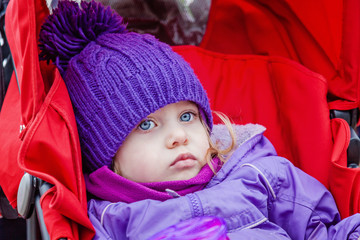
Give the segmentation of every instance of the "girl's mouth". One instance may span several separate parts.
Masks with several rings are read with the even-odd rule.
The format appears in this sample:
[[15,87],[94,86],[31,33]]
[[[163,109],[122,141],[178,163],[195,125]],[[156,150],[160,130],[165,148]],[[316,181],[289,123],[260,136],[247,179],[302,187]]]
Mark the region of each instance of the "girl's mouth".
[[190,153],[186,153],[184,154],[180,154],[174,161],[170,166],[171,167],[182,168],[191,167],[195,165],[196,161],[196,157],[194,156]]

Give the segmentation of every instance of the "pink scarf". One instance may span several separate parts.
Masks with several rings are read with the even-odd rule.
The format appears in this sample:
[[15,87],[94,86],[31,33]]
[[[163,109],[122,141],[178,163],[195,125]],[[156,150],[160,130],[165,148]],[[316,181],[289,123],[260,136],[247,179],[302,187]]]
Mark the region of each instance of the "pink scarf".
[[[164,201],[179,196],[183,196],[189,193],[195,192],[204,188],[214,175],[207,163],[200,171],[198,175],[188,180],[171,181],[163,182],[141,183],[137,183],[129,180],[113,172],[106,166],[100,168],[90,174],[85,174],[85,180],[87,191],[96,197],[105,200],[113,202],[120,202],[130,203],[146,199],[150,199]],[[221,168],[220,160],[215,157],[213,166],[216,172]]]

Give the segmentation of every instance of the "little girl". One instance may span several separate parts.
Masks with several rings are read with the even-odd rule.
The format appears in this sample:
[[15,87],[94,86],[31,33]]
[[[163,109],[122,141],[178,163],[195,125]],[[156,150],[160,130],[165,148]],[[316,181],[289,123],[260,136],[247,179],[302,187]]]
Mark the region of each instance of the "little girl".
[[[360,239],[360,214],[355,215],[341,221],[333,197],[320,183],[292,165],[289,161],[277,156],[273,147],[263,135],[264,127],[257,125],[236,126],[233,131],[225,117],[230,134],[224,130],[224,126],[213,126],[212,115],[206,93],[189,65],[168,46],[149,35],[128,32],[120,16],[96,2],[82,2],[80,6],[74,2],[60,1],[58,7],[42,26],[40,37],[41,59],[53,62],[60,70],[69,92],[75,113],[81,145],[86,186],[89,193],[88,213],[96,231],[95,239],[148,239],[167,227],[196,217],[215,216],[224,219],[229,239]],[[229,148],[220,147],[228,143]]]

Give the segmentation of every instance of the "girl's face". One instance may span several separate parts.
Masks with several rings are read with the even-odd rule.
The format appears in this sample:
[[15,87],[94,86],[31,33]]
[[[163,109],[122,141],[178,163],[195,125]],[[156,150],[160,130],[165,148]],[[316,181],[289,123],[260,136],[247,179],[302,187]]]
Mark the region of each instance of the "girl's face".
[[188,101],[183,101],[176,103],[167,105],[151,114],[138,125],[127,137],[123,144],[119,149],[114,160],[114,170],[127,179],[137,182],[154,182],[178,180],[186,180],[196,176],[200,170],[207,162],[205,158],[209,146],[209,142],[206,129],[200,119],[199,111],[196,104]]

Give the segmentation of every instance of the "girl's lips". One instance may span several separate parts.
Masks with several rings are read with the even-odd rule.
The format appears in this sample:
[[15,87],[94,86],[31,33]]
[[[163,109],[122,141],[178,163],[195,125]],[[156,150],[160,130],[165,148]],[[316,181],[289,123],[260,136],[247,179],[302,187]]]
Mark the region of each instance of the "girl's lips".
[[189,165],[189,163],[191,163],[196,160],[196,157],[194,156],[190,153],[186,153],[184,154],[180,154],[174,161],[170,166],[179,165],[181,164],[178,164],[182,162],[184,163],[180,165]]

